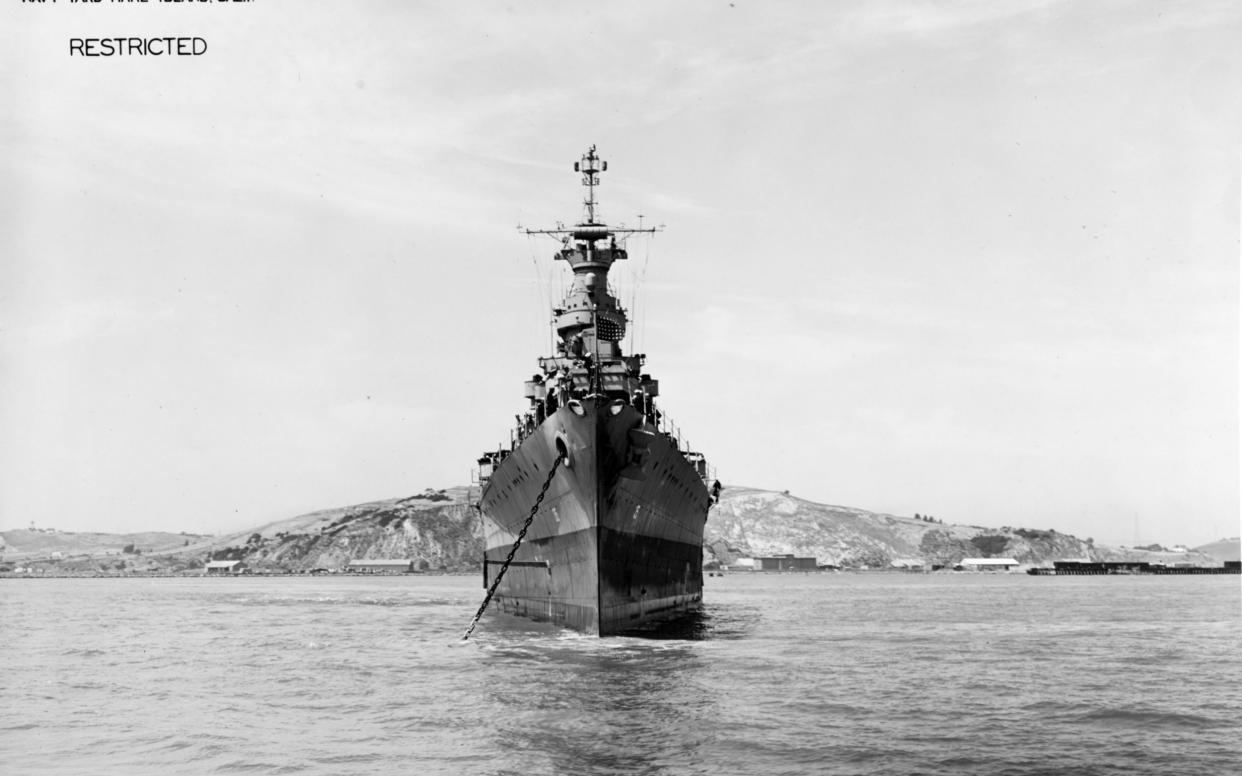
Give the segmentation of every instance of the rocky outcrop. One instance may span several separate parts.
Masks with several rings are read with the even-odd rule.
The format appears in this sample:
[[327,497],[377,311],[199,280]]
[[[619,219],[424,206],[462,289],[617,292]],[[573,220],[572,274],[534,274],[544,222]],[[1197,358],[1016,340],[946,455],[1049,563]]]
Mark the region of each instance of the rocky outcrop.
[[[927,524],[914,519],[810,502],[788,494],[743,487],[730,487],[722,493],[721,501],[710,511],[706,529],[705,544],[713,559],[727,563],[735,556],[767,556],[789,554],[802,557],[813,556],[821,563],[845,567],[886,566],[893,558],[916,558]],[[720,542],[732,549],[722,555],[715,552]]]
[[211,559],[243,559],[252,570],[308,571],[315,569],[343,569],[353,560],[380,559],[411,559],[416,570],[463,571],[477,569],[482,555],[478,512],[468,503],[466,488],[449,490],[429,491],[411,497],[381,501],[310,514],[268,525],[250,534],[235,534],[208,550]]

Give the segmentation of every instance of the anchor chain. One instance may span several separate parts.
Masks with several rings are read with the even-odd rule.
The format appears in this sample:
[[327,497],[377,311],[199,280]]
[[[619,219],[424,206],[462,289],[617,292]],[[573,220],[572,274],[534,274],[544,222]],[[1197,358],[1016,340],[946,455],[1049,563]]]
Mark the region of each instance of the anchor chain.
[[484,600],[462,637],[463,642],[468,639],[488,606],[505,573],[509,567],[517,551],[534,519],[559,466],[565,461],[566,456],[561,455],[555,459],[544,483],[531,509],[530,513],[509,552],[507,557],[488,590]]

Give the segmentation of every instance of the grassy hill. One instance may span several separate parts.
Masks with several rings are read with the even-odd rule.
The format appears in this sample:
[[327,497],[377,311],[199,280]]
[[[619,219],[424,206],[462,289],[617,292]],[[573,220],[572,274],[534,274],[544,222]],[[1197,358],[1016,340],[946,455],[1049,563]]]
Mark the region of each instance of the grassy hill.
[[1213,558],[1221,562],[1242,560],[1242,539],[1237,537],[1223,539],[1194,548],[1195,551]]
[[125,554],[174,551],[209,540],[209,536],[185,533],[149,532],[118,534],[83,532],[65,532],[51,529],[0,531],[0,552],[5,560],[47,559],[59,553],[61,557],[96,556],[119,556]]

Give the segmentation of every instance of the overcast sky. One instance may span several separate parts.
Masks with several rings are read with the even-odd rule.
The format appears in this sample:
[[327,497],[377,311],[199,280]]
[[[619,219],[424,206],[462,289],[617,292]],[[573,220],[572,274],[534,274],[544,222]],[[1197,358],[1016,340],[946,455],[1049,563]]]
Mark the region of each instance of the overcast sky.
[[[1202,542],[1239,534],[1239,175],[1242,9],[1236,2],[676,3],[436,3],[261,0],[247,4],[52,5],[4,2],[0,22],[0,528],[235,531],[304,512],[468,483],[476,455],[505,441],[526,380],[548,349],[548,295],[559,288],[554,242],[517,231],[580,218],[582,190],[571,164],[593,143],[610,163],[599,194],[608,221],[668,225],[615,273],[667,411],[726,483],[774,489],[815,501],[986,526],[1053,528],[1113,544]],[[70,57],[70,37],[202,36],[209,48],[202,57]]]

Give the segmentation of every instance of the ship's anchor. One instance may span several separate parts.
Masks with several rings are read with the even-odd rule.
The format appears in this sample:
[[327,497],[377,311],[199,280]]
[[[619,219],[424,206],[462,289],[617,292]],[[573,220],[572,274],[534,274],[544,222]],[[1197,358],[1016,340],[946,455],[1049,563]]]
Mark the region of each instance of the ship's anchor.
[[559,466],[567,460],[567,455],[560,455],[555,459],[539,494],[536,499],[528,517],[503,564],[489,588],[481,605],[462,637],[463,642],[469,638],[486,609],[516,553],[534,519]]

